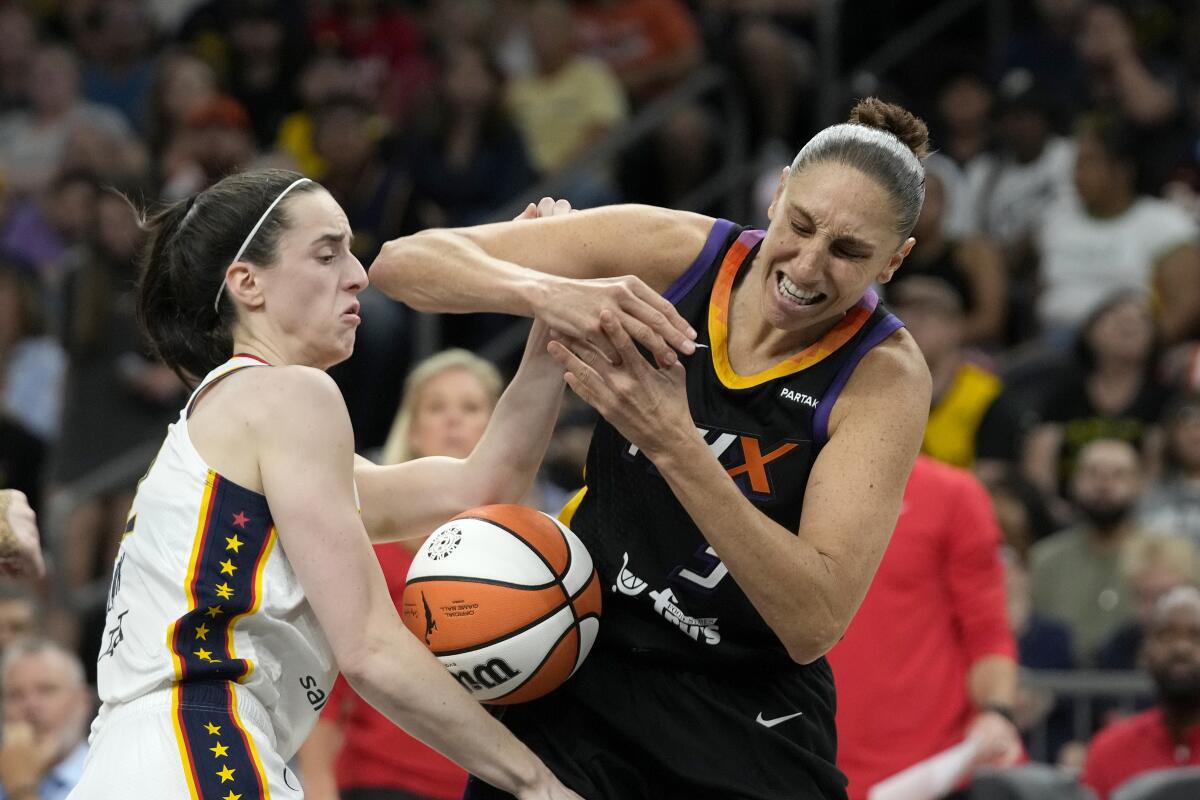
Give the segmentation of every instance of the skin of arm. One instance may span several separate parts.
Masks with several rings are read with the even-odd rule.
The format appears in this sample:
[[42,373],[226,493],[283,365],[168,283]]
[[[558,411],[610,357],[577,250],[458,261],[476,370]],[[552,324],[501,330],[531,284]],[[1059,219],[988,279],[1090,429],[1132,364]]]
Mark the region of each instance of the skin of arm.
[[1159,303],[1159,324],[1165,339],[1169,342],[1177,342],[1194,336],[1200,328],[1200,249],[1193,245],[1186,245],[1174,249],[1157,264],[1155,275],[1155,293]]
[[429,651],[405,629],[397,613],[355,507],[352,482],[353,440],[348,414],[335,384],[325,373],[304,367],[279,367],[261,384],[252,428],[264,493],[269,499],[283,547],[349,684],[365,699],[395,723],[489,783],[524,797],[545,797],[556,784],[542,763],[469,696]]
[[[467,228],[431,230],[387,242],[370,268],[371,283],[389,296],[420,311],[434,313],[498,312],[544,319],[554,330],[607,347],[598,320],[601,308],[617,313],[623,327],[663,365],[675,357],[672,348],[686,353],[695,333],[661,294],[701,250],[714,221],[702,215],[638,205],[617,205],[540,219],[526,219]],[[610,347],[605,354],[616,358]]]
[[309,800],[338,800],[339,794],[337,785],[335,768],[337,757],[343,743],[343,735],[338,725],[322,717],[318,719],[314,728],[297,754],[299,770],[304,777],[304,785],[305,797]]
[[602,320],[615,345],[623,351],[623,366],[615,366],[578,342],[570,349],[560,342],[551,343],[552,351],[567,370],[567,383],[651,459],[745,594],[797,663],[810,663],[824,654],[841,636],[864,597],[894,528],[907,478],[921,445],[932,383],[923,359],[908,332],[900,332],[873,350],[858,365],[833,409],[829,440],[817,458],[808,481],[798,535],[767,518],[742,493],[696,431],[688,409],[682,365],[658,371],[641,358],[610,314]]
[[427,457],[392,466],[377,466],[363,458],[356,458],[354,474],[362,508],[362,521],[374,543],[427,535],[439,525],[467,509],[494,503],[515,503],[525,496],[532,484],[549,443],[559,411],[564,385],[561,367],[545,352],[549,339],[546,325],[535,321],[520,367],[497,405],[481,439],[468,458]]

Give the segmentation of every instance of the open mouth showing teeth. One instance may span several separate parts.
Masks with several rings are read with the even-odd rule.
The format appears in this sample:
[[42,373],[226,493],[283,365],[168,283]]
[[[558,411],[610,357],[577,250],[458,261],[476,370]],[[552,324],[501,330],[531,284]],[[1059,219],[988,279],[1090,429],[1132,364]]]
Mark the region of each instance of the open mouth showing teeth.
[[821,292],[811,292],[800,289],[781,272],[777,274],[777,287],[782,298],[801,306],[808,306],[818,303],[827,296]]

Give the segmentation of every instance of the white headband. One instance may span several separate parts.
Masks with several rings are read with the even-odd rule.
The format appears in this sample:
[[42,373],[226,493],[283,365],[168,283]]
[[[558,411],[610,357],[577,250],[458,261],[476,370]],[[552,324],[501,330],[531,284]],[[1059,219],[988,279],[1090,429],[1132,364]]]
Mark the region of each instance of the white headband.
[[[232,261],[231,265],[241,260],[246,250],[259,230],[270,214],[292,189],[304,183],[310,182],[309,178],[302,177],[296,180],[284,189],[267,208],[247,235]],[[222,279],[213,305],[214,311],[219,311],[219,303],[225,288],[225,280]]]

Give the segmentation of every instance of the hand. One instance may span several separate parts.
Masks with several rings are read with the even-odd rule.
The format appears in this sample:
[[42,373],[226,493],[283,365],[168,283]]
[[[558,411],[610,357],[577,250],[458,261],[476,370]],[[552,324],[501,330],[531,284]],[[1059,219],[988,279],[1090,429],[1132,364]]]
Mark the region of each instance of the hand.
[[5,723],[3,744],[0,748],[0,779],[10,796],[28,787],[36,788],[57,758],[60,749],[59,743],[49,736],[40,741],[36,738],[32,725],[24,721],[11,721]]
[[686,371],[677,361],[669,367],[655,369],[637,350],[633,341],[612,312],[604,309],[599,319],[604,337],[610,341],[618,356],[616,364],[588,342],[559,334],[549,345],[549,351],[566,371],[564,378],[573,391],[605,417],[628,440],[651,457],[667,450],[683,431],[694,431],[686,394]]
[[569,202],[564,199],[555,200],[549,197],[544,197],[536,204],[530,203],[522,213],[513,220],[534,219],[564,215],[574,211]]
[[0,575],[19,577],[30,576],[43,577],[45,572],[35,515],[23,493],[16,490],[0,490]]
[[1014,724],[1002,715],[993,711],[985,711],[977,716],[968,731],[967,738],[978,740],[982,746],[981,753],[976,757],[975,766],[1005,767],[1014,765],[1020,760],[1023,750],[1019,734]]
[[1079,41],[1079,49],[1084,60],[1094,64],[1111,65],[1136,56],[1136,47],[1134,33],[1126,18],[1116,8],[1108,6],[1098,6],[1087,13]]

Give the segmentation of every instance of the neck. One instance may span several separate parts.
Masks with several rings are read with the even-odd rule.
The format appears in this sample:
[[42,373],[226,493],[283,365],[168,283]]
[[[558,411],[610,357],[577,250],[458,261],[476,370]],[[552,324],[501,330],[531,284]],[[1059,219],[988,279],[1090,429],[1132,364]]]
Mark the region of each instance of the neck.
[[1114,527],[1102,529],[1093,525],[1092,539],[1097,548],[1104,552],[1120,549],[1124,542],[1129,538],[1133,528],[1130,522],[1126,519],[1118,523]]
[[1133,192],[1125,190],[1118,190],[1104,194],[1101,198],[1086,204],[1087,213],[1094,218],[1107,219],[1117,217],[1126,212],[1132,205],[1135,199]]
[[1092,382],[1108,383],[1112,381],[1135,379],[1140,379],[1142,370],[1140,361],[1117,358],[1103,358],[1096,361],[1091,378]]
[[257,357],[274,366],[280,366],[297,363],[295,359],[289,357],[283,349],[266,341],[252,333],[243,331],[239,335],[235,336],[232,353],[250,355]]

